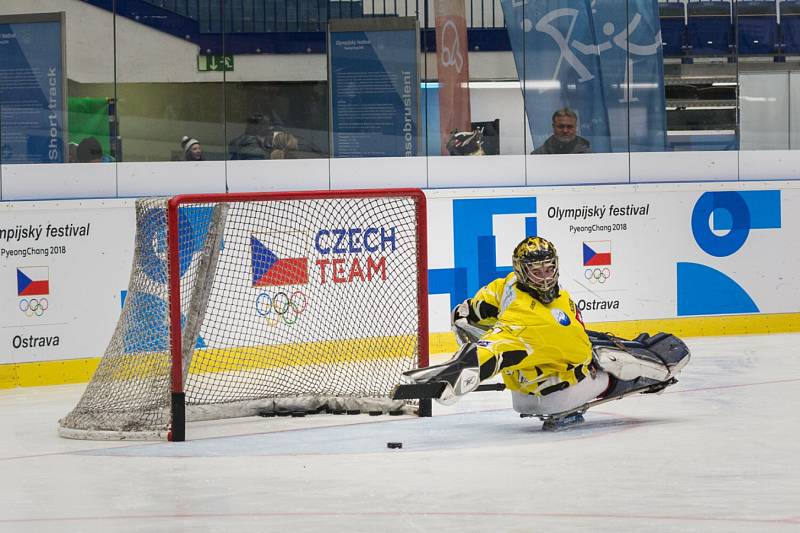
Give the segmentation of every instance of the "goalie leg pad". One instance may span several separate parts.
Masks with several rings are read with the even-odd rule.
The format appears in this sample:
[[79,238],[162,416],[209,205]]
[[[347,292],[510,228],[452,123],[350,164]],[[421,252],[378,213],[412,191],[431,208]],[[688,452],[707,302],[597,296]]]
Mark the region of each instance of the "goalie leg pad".
[[647,357],[645,353],[637,353],[612,347],[595,347],[594,352],[595,360],[598,366],[618,379],[627,381],[642,377],[658,381],[664,381],[670,377],[670,371],[664,363],[654,357]]
[[601,368],[621,380],[631,380],[642,378],[664,381],[677,376],[690,359],[689,349],[679,338],[667,333],[661,333],[651,336],[643,334],[631,341],[596,332],[588,332],[592,343],[595,362]]

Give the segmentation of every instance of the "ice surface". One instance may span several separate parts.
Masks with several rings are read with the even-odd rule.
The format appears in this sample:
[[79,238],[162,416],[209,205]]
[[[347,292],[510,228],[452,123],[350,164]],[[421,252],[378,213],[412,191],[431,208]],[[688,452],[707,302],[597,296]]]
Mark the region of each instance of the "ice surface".
[[[511,410],[508,392],[473,392],[451,408],[435,404],[433,418],[314,415],[303,418],[251,418],[190,424],[186,443],[90,442],[59,439],[55,422],[76,403],[84,385],[0,391],[0,532],[101,531],[293,531],[403,532],[576,531],[800,531],[800,428],[800,359],[797,348],[800,334],[780,335],[686,339],[694,355],[676,384],[660,395],[640,395],[599,406],[586,414],[586,424],[557,433],[543,433],[536,419],[521,419]],[[387,449],[389,441],[403,442],[403,449]]]

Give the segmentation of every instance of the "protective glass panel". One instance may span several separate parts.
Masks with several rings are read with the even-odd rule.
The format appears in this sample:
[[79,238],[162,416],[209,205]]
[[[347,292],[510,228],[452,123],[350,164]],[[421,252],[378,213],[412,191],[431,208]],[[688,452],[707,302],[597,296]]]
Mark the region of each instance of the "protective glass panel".
[[116,85],[118,126],[120,133],[120,148],[117,160],[127,162],[164,161],[211,161],[224,159],[224,100],[223,77],[226,71],[236,67],[233,57],[223,49],[223,34],[204,25],[209,19],[218,19],[222,12],[218,2],[216,6],[193,2],[139,2],[121,0],[115,3],[116,47]]
[[[114,32],[111,13],[82,3],[70,7],[69,20],[66,12],[57,11],[50,5],[35,5],[19,0],[11,0],[0,4],[0,176],[2,200],[26,198],[59,197],[112,196],[116,194],[114,165],[94,165],[115,161],[114,94],[96,94],[92,87],[114,84],[114,56],[107,51],[113,50]],[[79,162],[87,165],[65,173],[61,164]],[[81,30],[92,29],[92,42],[81,39]]]

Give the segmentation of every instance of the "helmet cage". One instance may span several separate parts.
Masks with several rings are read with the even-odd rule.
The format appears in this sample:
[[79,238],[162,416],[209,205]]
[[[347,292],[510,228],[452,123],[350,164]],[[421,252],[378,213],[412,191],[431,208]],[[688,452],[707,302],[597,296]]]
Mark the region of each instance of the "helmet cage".
[[550,292],[557,286],[559,270],[557,256],[542,260],[538,260],[514,259],[514,269],[520,282],[524,285],[536,291],[541,295],[545,295]]

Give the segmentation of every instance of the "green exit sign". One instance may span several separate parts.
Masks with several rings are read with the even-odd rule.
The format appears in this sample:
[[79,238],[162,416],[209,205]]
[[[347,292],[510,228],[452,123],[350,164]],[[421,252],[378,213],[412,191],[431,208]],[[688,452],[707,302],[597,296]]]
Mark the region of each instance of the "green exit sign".
[[234,71],[234,55],[220,55],[206,54],[204,55],[198,55],[197,62],[198,71]]

